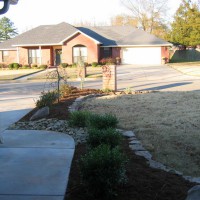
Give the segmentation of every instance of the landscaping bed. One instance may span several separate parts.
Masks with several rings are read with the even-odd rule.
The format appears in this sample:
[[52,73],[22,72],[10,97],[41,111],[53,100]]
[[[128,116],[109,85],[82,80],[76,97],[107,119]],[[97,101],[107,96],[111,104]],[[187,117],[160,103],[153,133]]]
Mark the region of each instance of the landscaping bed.
[[[129,148],[128,139],[124,137],[120,146],[124,154],[127,156],[128,160],[126,167],[127,183],[118,187],[118,196],[113,199],[120,200],[170,200],[185,200],[188,191],[194,184],[187,181],[180,176],[170,173],[165,172],[161,170],[155,169],[150,168],[143,157],[138,156],[133,153],[133,151]],[[66,192],[66,200],[84,200],[89,199],[80,181],[80,174],[78,162],[80,159],[80,157],[86,153],[87,148],[85,143],[81,143],[76,146],[75,153],[70,172],[68,188]],[[101,93],[101,91],[88,89],[86,90],[74,90],[72,94],[62,98],[59,103],[54,104],[50,110],[50,114],[47,118],[69,119],[69,113],[68,109],[77,97],[84,95],[95,93]],[[108,105],[110,106],[101,105],[101,107],[97,106],[94,102],[93,106],[90,105],[87,109],[89,111],[99,111],[101,110],[101,113],[105,113],[110,112],[110,108],[115,109],[122,111],[121,107],[117,108],[114,106]],[[23,118],[22,117],[21,121],[28,121],[34,110]],[[90,198],[94,200],[99,198]],[[121,120],[120,125],[124,122]],[[87,101],[90,101],[92,105],[91,99]]]

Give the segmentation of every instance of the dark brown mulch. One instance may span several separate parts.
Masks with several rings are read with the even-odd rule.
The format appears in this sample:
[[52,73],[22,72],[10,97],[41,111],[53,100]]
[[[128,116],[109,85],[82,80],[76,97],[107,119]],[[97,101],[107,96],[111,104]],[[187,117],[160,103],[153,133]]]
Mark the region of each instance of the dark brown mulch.
[[[126,167],[128,180],[127,184],[119,188],[119,193],[118,197],[113,198],[119,200],[185,200],[188,190],[195,185],[185,180],[180,176],[165,172],[161,170],[153,169],[149,167],[144,158],[136,155],[130,149],[128,145],[128,139],[124,139],[122,145],[123,151],[128,158],[128,162]],[[83,144],[76,146],[76,149],[71,169],[68,188],[66,195],[66,200],[89,200],[89,198],[85,195],[86,193],[80,183],[80,176],[78,168],[78,162],[77,162],[80,158],[80,156],[86,153],[86,146]]]
[[[185,200],[188,190],[195,185],[185,180],[180,176],[165,172],[161,170],[153,169],[149,167],[144,158],[138,156],[133,153],[128,146],[128,139],[124,138],[123,142],[121,146],[125,154],[129,160],[126,167],[128,180],[127,184],[118,188],[119,189],[119,193],[118,197],[113,198],[119,200]],[[65,199],[70,200],[89,200],[83,188],[80,183],[80,176],[77,162],[80,158],[80,156],[86,153],[86,146],[83,144],[79,144],[76,148],[75,153],[70,172],[68,188]],[[69,113],[67,109],[74,101],[77,97],[82,96],[93,93],[98,93],[101,91],[94,90],[88,89],[90,90],[74,90],[72,95],[66,97],[61,99],[60,103],[54,105],[50,110],[50,114],[48,118],[68,119]],[[29,120],[30,116],[37,110],[35,109],[20,120],[25,121]],[[92,200],[96,200],[93,197]]]

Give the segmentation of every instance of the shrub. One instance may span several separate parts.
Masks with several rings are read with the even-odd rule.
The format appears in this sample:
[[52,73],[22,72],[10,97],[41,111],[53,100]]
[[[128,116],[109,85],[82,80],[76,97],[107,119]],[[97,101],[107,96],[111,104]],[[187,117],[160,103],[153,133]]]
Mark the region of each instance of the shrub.
[[69,119],[69,126],[74,127],[86,127],[88,123],[88,119],[90,115],[90,113],[86,111],[75,111],[71,113]]
[[13,63],[12,63],[8,65],[8,68],[11,70],[15,69],[13,67]]
[[61,98],[62,97],[66,96],[73,93],[72,92],[73,89],[70,85],[66,84],[62,84],[60,87],[60,92],[59,90],[60,94]]
[[74,63],[70,66],[74,67],[77,67],[77,63]]
[[115,59],[111,58],[113,57],[109,57],[107,58],[102,58],[100,61],[100,62],[102,65],[109,64],[107,65],[115,64]]
[[86,62],[84,62],[84,66],[87,67],[90,65]]
[[31,68],[36,69],[38,68],[38,65],[37,64],[33,64],[32,63]]
[[92,67],[97,67],[98,66],[98,62],[92,62]]
[[42,69],[47,69],[48,66],[46,65],[41,65],[37,68]]
[[89,122],[88,126],[92,128],[103,129],[112,128],[116,128],[117,124],[118,124],[118,120],[117,120],[116,116],[109,114],[100,115],[96,114],[92,114],[91,116],[90,114]]
[[21,69],[30,69],[30,66],[28,65],[22,65]]
[[101,197],[101,199],[108,199],[116,195],[116,187],[120,184],[125,183],[126,179],[125,172],[125,166],[126,160],[124,156],[119,150],[119,148],[115,148],[111,149],[110,146],[106,145],[101,145],[96,148],[92,150],[84,156],[81,159],[79,163],[81,175],[82,182],[86,189],[88,190],[89,194],[92,194],[94,198],[97,197]]
[[67,68],[68,67],[68,63],[61,63],[61,65],[63,68]]
[[13,69],[19,69],[20,68],[20,64],[17,63],[13,63]]
[[47,106],[51,107],[53,104],[54,103],[55,103],[58,98],[58,93],[54,91],[50,91],[46,93],[44,92],[42,92],[42,95],[38,98],[40,99],[36,101],[36,106],[37,108],[41,108]]
[[88,133],[89,135],[87,141],[89,147],[93,148],[98,146],[102,144],[105,144],[110,145],[111,148],[113,148],[119,145],[122,139],[122,136],[119,131],[117,131],[114,129],[113,128],[103,129],[102,130],[93,128],[91,129],[89,129]]

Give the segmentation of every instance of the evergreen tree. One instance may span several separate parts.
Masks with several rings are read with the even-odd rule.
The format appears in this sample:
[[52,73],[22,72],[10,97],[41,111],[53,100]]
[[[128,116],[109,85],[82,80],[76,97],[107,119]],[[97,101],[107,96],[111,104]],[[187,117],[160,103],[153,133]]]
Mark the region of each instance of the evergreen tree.
[[200,12],[198,7],[197,4],[193,3],[191,3],[191,1],[182,0],[182,2],[179,7],[175,14],[173,23],[172,24],[172,28],[170,40],[172,42],[180,44],[187,46],[195,46],[199,44],[200,44]]
[[14,23],[9,19],[10,18],[4,17],[0,19],[0,41],[4,41],[9,39],[12,38],[18,34],[17,31],[18,30],[14,27]]

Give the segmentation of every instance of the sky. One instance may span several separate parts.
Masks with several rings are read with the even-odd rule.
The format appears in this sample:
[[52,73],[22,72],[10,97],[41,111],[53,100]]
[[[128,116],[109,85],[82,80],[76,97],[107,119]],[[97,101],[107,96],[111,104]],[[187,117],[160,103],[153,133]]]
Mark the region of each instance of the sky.
[[[72,24],[76,24],[81,22],[87,22],[106,25],[109,24],[111,18],[117,14],[121,14],[128,13],[127,9],[120,3],[120,0],[55,0],[19,0],[18,5],[11,5],[9,11],[5,14],[0,17],[7,17],[13,22],[19,33],[26,31],[40,25],[57,24],[62,22],[66,22]],[[172,16],[180,5],[181,0],[169,0],[169,7],[170,15]]]

